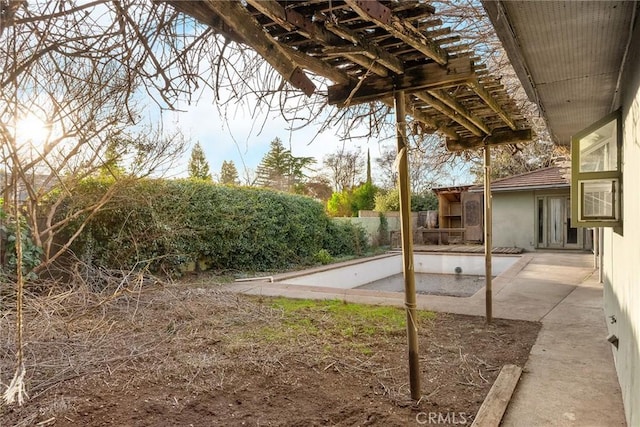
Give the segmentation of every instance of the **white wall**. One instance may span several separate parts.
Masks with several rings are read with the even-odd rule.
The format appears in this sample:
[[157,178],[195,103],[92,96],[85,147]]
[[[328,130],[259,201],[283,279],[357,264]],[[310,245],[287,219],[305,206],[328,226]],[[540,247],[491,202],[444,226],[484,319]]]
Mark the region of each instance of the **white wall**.
[[[392,256],[378,257],[358,262],[348,262],[342,265],[329,266],[321,271],[314,269],[308,274],[297,272],[293,275],[288,274],[275,278],[276,282],[293,285],[330,287],[344,289],[350,289],[391,276],[402,273],[403,269],[401,254]],[[414,253],[414,273],[454,274],[457,267],[462,269],[461,273],[469,275],[485,275],[485,260],[484,255],[467,254],[430,254]],[[497,276],[501,274],[519,260],[520,256],[494,256],[492,263],[492,273]]]
[[525,191],[521,192],[505,192],[493,193],[492,201],[493,219],[493,247],[518,247],[530,251],[535,250],[535,216],[536,212],[535,201],[535,195],[533,191]]
[[[336,217],[331,219],[337,222],[351,222],[361,226],[365,229],[370,244],[379,244],[379,232],[380,222],[379,213],[374,211],[360,211],[361,214],[365,212],[365,216],[357,217]],[[384,214],[387,220],[388,232],[399,231],[401,227],[399,212],[385,212]],[[418,214],[417,212],[412,212],[412,229],[415,230],[417,228]],[[390,239],[390,234],[386,237]]]
[[[611,229],[605,229],[603,270],[604,280],[605,313],[609,332],[617,335],[619,339],[619,346],[617,350],[612,346],[624,402],[626,419],[629,426],[640,426],[640,227],[638,223],[640,216],[640,24],[636,24],[634,36],[635,45],[630,51],[629,59],[626,65],[621,90],[623,114],[623,183],[622,208],[624,225],[622,235]],[[613,324],[610,316],[615,316],[616,320]]]

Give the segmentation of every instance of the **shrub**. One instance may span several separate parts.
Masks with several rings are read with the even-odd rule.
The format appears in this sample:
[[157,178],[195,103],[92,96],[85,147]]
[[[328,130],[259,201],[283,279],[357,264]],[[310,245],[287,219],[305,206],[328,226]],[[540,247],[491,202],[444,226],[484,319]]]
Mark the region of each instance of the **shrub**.
[[321,250],[317,252],[314,256],[314,260],[317,262],[321,263],[322,265],[326,265],[332,262],[333,258],[329,252],[325,249],[321,249]]
[[370,183],[365,183],[351,190],[345,190],[339,193],[334,192],[331,197],[327,202],[327,211],[331,217],[358,217],[358,210],[370,210],[374,208],[376,195],[379,189]]
[[384,246],[389,244],[389,230],[388,221],[385,215],[381,212],[379,212],[379,217],[380,223],[378,229],[378,245]]
[[361,225],[352,223],[351,221],[340,221],[336,222],[330,222],[327,228],[327,233],[325,237],[324,246],[327,250],[335,256],[346,255],[362,255],[366,250],[368,245],[366,231]]
[[335,217],[349,217],[354,216],[353,212],[352,201],[352,196],[351,192],[345,190],[341,192],[334,192],[331,196],[327,203],[327,211],[330,216]]
[[[306,197],[263,189],[221,186],[209,183],[184,180],[146,180],[124,187],[90,222],[72,248],[87,261],[110,268],[131,268],[147,264],[153,269],[178,270],[182,263],[202,261],[217,270],[269,270],[287,268],[295,264],[308,264],[323,249],[334,255],[363,253],[364,230],[358,231],[352,226],[336,226],[327,216],[321,203]],[[95,182],[86,182],[76,200],[89,203],[100,195],[106,188]]]
[[[375,197],[375,210],[379,212],[395,211],[399,211],[399,193],[397,187],[385,193],[378,193]],[[411,194],[411,211],[417,211],[438,210],[438,201],[436,195],[430,192],[426,192],[422,194]]]
[[0,244],[4,245],[5,257],[5,265],[0,266],[0,273],[13,277],[17,274],[17,264],[18,260],[17,251],[17,229],[18,223],[20,228],[20,237],[22,252],[22,272],[29,281],[38,278],[33,269],[40,264],[43,252],[41,248],[32,240],[32,231],[24,217],[19,216],[17,222],[14,216],[9,215],[5,210],[4,201],[0,199]]

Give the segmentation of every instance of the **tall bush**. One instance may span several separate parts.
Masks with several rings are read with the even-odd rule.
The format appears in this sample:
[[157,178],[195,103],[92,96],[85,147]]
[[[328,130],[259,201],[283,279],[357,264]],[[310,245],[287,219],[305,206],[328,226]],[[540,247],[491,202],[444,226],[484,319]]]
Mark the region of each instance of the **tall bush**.
[[[265,270],[286,268],[292,265],[312,262],[314,255],[324,249],[334,256],[362,253],[366,246],[365,232],[352,226],[335,225],[326,215],[322,204],[309,198],[264,189],[233,187],[184,180],[146,180],[123,188],[103,210],[92,219],[72,248],[76,254],[93,263],[112,268],[131,268],[140,265],[176,270],[182,263],[202,261],[214,269]],[[76,203],[90,201],[104,191],[104,185],[95,181],[87,181],[76,199]]]

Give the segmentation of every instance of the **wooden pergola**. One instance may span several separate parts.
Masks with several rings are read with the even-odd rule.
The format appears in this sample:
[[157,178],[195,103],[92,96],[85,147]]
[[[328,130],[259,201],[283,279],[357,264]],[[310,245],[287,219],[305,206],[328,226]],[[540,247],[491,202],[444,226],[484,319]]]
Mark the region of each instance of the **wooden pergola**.
[[487,320],[491,321],[491,245],[490,184],[488,176],[490,146],[530,141],[533,133],[526,120],[508,94],[498,78],[492,77],[471,50],[438,19],[434,7],[419,0],[318,0],[296,1],[258,0],[234,1],[188,1],[168,0],[176,9],[197,19],[228,39],[253,49],[291,85],[309,96],[319,91],[307,72],[328,80],[327,100],[329,104],[343,107],[378,101],[395,108],[398,142],[401,214],[411,393],[413,399],[420,399],[420,382],[418,362],[415,289],[406,142],[406,116],[410,116],[428,132],[437,132],[446,136],[446,146],[451,152],[484,147],[485,155],[485,216],[487,271]]
[[318,90],[305,71],[323,77],[334,84],[328,87],[328,102],[333,105],[348,106],[377,100],[393,106],[394,92],[405,91],[405,111],[429,131],[446,135],[447,149],[455,151],[492,145],[522,142],[531,139],[531,129],[497,77],[492,77],[471,50],[438,19],[434,7],[419,0],[389,1],[363,0],[319,0],[297,1],[258,0],[236,1],[190,1],[168,0],[176,9],[195,18],[231,40],[249,47],[257,52],[289,83],[309,96]]

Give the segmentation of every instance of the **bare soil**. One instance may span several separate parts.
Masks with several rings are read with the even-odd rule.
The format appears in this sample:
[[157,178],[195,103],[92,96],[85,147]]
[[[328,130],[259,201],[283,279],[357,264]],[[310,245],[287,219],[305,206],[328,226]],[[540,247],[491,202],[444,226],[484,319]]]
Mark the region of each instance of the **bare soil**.
[[[378,320],[368,314],[373,308],[351,306],[343,310],[335,304],[289,308],[282,301],[227,293],[222,285],[197,286],[172,285],[145,287],[144,291],[82,292],[77,290],[45,297],[28,296],[26,336],[27,391],[31,398],[21,407],[0,407],[0,426],[366,426],[428,425],[431,419],[469,425],[504,363],[523,366],[541,325],[535,322],[497,320],[487,327],[483,318],[440,313],[420,313],[419,324],[422,398],[417,404],[409,399],[406,336],[404,325]],[[7,301],[0,301],[0,378],[6,386],[14,370],[13,314]],[[398,317],[390,311],[389,318]]]

